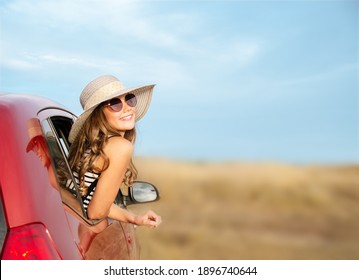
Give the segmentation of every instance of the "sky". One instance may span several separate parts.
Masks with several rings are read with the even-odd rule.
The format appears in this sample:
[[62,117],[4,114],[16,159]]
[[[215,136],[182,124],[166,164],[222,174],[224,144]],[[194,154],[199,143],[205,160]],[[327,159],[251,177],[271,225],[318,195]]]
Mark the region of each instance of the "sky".
[[39,95],[52,99],[79,115],[82,111],[78,96],[89,81],[103,74],[115,75],[128,87],[156,83],[151,106],[147,114],[137,125],[138,133],[135,154],[139,156],[154,156],[188,160],[214,160],[273,161],[310,164],[315,163],[359,163],[359,124],[358,120],[359,66],[359,2],[347,0],[287,1],[132,1],[110,0],[0,0],[0,91]]

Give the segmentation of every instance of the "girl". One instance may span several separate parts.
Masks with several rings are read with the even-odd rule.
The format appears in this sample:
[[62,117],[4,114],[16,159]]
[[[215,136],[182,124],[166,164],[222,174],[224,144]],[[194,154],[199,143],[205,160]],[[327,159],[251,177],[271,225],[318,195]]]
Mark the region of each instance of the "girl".
[[[83,201],[83,205],[89,219],[101,219],[107,217],[118,221],[153,227],[157,227],[161,222],[161,217],[150,210],[143,215],[135,215],[113,203],[122,183],[131,186],[137,175],[137,171],[132,161],[133,146],[136,138],[135,122],[142,118],[147,111],[151,101],[154,85],[131,88],[126,88],[115,76],[105,75],[97,78],[89,83],[81,93],[80,102],[84,111],[74,122],[69,135],[69,140],[72,144],[69,153],[69,161]],[[69,188],[75,188],[72,182]]]

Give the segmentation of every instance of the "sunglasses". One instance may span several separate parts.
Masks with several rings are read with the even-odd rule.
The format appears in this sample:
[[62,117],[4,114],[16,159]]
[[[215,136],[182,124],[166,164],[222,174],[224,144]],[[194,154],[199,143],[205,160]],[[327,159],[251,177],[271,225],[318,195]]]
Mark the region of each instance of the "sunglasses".
[[[105,106],[110,108],[112,111],[116,112],[120,112],[123,108],[123,103],[121,99],[119,98],[113,98],[106,103]],[[124,95],[124,100],[128,106],[133,107],[135,107],[137,103],[137,100],[135,95],[131,93]]]

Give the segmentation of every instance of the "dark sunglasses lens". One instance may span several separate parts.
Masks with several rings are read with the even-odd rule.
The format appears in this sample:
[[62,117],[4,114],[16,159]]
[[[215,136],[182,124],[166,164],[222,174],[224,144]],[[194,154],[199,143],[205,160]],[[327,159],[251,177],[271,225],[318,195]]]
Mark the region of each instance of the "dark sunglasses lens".
[[117,98],[115,99],[110,100],[108,104],[110,108],[114,111],[118,112],[122,110],[123,105],[120,99]]
[[132,107],[135,107],[137,103],[137,99],[135,95],[133,94],[128,94],[125,96],[125,100],[128,105]]

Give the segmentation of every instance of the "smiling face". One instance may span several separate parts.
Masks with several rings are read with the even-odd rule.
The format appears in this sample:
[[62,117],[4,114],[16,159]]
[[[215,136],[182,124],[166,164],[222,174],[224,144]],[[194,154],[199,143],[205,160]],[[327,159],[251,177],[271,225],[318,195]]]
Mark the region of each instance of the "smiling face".
[[[135,107],[136,103],[134,95],[126,94],[128,95],[123,95],[111,100],[106,106],[105,104],[103,111],[105,116],[108,123],[112,128],[124,133],[125,131],[133,129],[135,125]],[[122,108],[120,111],[116,111],[121,107],[119,104],[119,100],[122,104]]]

